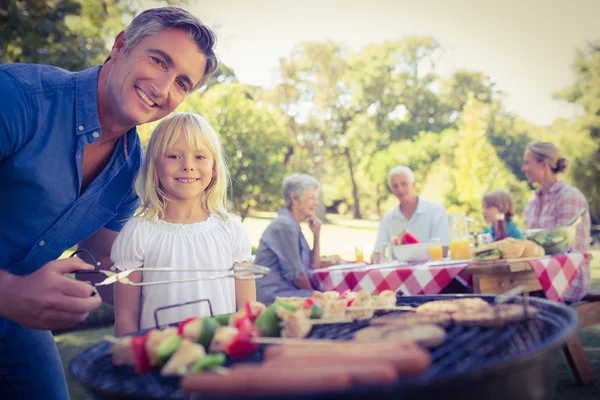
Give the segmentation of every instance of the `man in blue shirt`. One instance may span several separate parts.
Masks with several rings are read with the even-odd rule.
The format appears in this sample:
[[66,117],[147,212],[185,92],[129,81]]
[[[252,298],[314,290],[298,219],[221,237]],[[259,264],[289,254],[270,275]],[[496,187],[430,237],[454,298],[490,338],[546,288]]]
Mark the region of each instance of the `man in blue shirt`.
[[[57,349],[49,329],[65,328],[85,319],[88,313],[100,305],[100,296],[92,296],[94,289],[87,283],[70,279],[65,274],[94,267],[76,258],[56,260],[66,249],[77,244],[94,252],[106,268],[110,267],[110,248],[124,222],[136,211],[139,201],[132,187],[142,159],[142,148],[135,126],[160,119],[175,109],[187,95],[205,83],[218,65],[214,51],[215,35],[196,18],[182,9],[168,7],[145,11],[117,36],[108,60],[103,65],[76,73],[45,65],[12,64],[0,66],[0,224],[0,399],[69,399]],[[112,291],[100,294],[112,303]]]

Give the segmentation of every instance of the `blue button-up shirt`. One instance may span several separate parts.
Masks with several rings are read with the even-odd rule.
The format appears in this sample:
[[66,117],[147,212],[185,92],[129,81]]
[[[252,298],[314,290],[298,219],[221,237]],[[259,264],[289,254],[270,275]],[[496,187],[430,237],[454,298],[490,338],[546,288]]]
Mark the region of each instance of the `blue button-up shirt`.
[[[15,275],[30,274],[48,262],[57,258],[66,250],[85,239],[102,227],[118,231],[140,204],[133,188],[133,182],[142,160],[141,143],[134,127],[126,134],[127,140],[120,138],[108,164],[81,195],[84,146],[98,140],[102,134],[98,116],[97,93],[99,66],[76,73],[45,65],[12,64],[0,66],[0,267]],[[0,317],[0,337],[6,335],[16,324]]]

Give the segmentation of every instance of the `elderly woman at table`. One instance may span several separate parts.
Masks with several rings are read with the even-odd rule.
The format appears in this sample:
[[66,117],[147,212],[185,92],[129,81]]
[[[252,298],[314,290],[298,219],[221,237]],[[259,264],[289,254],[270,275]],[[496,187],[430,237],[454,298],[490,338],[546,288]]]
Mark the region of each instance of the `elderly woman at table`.
[[[321,186],[313,177],[303,174],[293,174],[282,181],[282,194],[286,203],[286,207],[280,209],[277,216],[268,226],[262,236],[256,254],[255,263],[271,268],[268,275],[256,281],[257,285],[257,300],[266,304],[272,303],[277,296],[292,297],[309,297],[313,291],[307,275],[310,268],[318,268],[320,264],[320,235],[321,221],[314,215],[318,204],[318,192]],[[309,227],[313,233],[314,240],[312,252],[301,230],[300,222],[307,221]]]
[[[567,161],[562,155],[558,147],[548,142],[532,142],[526,149],[523,162],[522,169],[530,183],[535,184],[538,188],[533,199],[526,204],[525,211],[525,229],[533,229],[537,228],[550,229],[565,224],[579,212],[583,209],[587,210],[576,230],[576,236],[573,250],[582,253],[588,253],[590,241],[590,227],[589,204],[580,190],[559,180],[557,175],[565,170],[567,166]],[[586,263],[578,273],[565,297],[566,301],[578,301],[588,292],[590,284],[590,265]]]

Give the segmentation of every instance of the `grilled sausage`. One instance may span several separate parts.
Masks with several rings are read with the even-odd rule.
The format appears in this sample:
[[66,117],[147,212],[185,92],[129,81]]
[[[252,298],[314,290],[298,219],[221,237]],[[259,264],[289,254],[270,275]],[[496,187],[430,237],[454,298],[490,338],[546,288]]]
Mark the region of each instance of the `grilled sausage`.
[[289,365],[294,365],[300,363],[307,363],[315,366],[333,360],[345,365],[381,362],[391,364],[401,376],[413,376],[421,373],[428,368],[431,362],[430,354],[413,343],[366,343],[355,345],[308,346],[272,346],[266,349],[264,355],[265,359],[268,363],[276,359],[282,359]]
[[[391,383],[398,379],[399,374],[395,367],[389,363],[377,361],[378,362],[369,362],[357,364],[345,364],[336,360],[329,359],[318,362],[318,368],[329,369],[343,368],[347,370],[350,375],[351,381],[353,385],[373,385]],[[275,358],[263,364],[263,369],[302,368],[315,368],[315,363],[303,362],[303,360],[295,360],[294,366],[290,368],[290,363],[288,359],[284,358]]]
[[232,369],[228,375],[220,375],[208,373],[185,375],[180,382],[181,389],[187,393],[214,394],[227,394],[231,395],[242,394],[258,394],[295,393],[315,391],[328,391],[345,389],[351,386],[352,382],[349,372],[344,367],[332,368],[297,367],[284,368],[265,368],[257,364],[256,366],[242,366]]

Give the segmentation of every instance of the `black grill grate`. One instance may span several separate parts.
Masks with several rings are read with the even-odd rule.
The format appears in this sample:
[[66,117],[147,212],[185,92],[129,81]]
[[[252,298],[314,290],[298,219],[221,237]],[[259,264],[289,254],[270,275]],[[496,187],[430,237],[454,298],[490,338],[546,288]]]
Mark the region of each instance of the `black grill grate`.
[[[446,328],[447,340],[440,346],[432,350],[432,365],[423,375],[416,379],[402,379],[392,386],[384,388],[359,388],[348,391],[339,398],[371,396],[381,396],[391,393],[402,394],[401,398],[413,388],[417,386],[433,387],[438,383],[476,372],[480,376],[484,370],[496,368],[501,365],[513,364],[563,343],[578,325],[575,312],[564,305],[540,299],[531,299],[530,304],[538,308],[540,312],[529,321],[500,328],[468,328],[452,325]],[[70,366],[71,373],[89,389],[97,393],[102,393],[107,398],[116,398],[181,399],[186,397],[177,389],[177,380],[161,378],[156,371],[142,376],[136,376],[130,367],[113,367],[110,355],[110,344],[103,342],[88,349],[74,359]],[[318,339],[323,338],[344,340],[351,339],[356,331],[368,325],[368,321],[359,321],[351,323],[314,326],[309,338]],[[397,305],[416,306],[430,300],[454,298],[458,296],[440,296],[398,297]],[[265,345],[261,347],[258,352],[242,362],[262,362]],[[304,398],[338,398],[334,393],[317,395],[313,394]],[[228,360],[226,365],[230,365],[237,361]],[[492,301],[493,297],[483,296],[488,301]],[[288,396],[288,398],[300,398],[300,396]],[[272,398],[283,398],[281,395]]]

